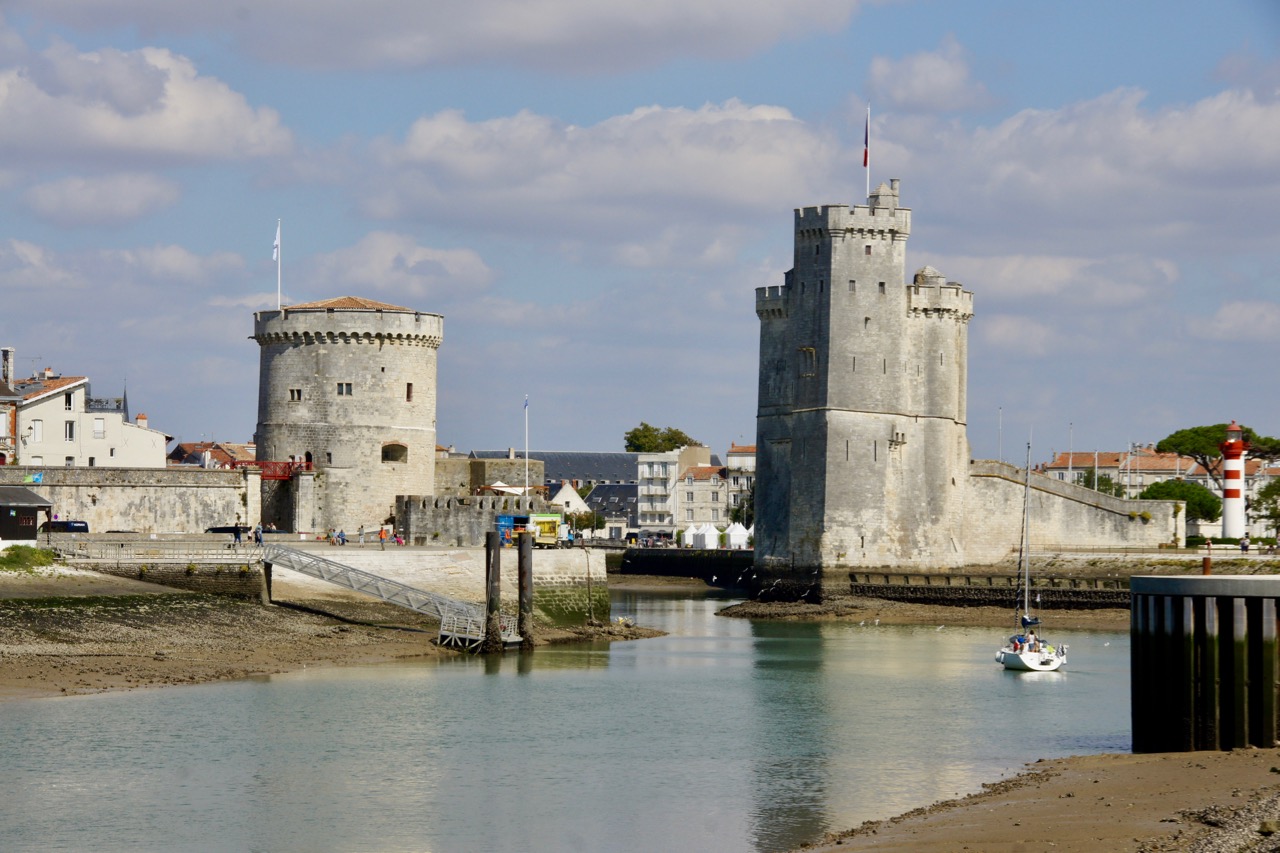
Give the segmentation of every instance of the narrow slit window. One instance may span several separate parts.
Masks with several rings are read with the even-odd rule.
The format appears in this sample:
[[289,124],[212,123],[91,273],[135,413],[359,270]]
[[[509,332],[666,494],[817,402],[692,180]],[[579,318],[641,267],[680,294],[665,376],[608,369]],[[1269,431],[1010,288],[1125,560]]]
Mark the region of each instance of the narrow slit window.
[[851,293],[856,293],[856,280],[848,280],[848,291]]
[[406,402],[413,402],[413,383],[406,383]]

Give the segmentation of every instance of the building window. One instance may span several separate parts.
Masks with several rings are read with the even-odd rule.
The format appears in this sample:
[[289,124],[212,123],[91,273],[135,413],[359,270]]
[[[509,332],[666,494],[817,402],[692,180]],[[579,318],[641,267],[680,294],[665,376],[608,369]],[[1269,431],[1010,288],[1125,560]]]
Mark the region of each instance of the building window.
[[856,293],[856,280],[848,280],[848,291],[851,293]]
[[866,256],[870,256],[872,253],[872,248],[870,244],[867,244],[865,247],[864,252]]
[[105,419],[95,417],[93,421],[93,439],[105,439]]
[[712,475],[710,481],[712,485],[718,485],[720,481],[718,475]]
[[43,423],[42,419],[34,419],[31,423],[31,440],[36,443],[40,443],[43,442]]
[[732,476],[732,484],[734,487],[738,487],[740,483],[740,476]]
[[96,458],[91,456],[88,459],[88,467],[95,467],[96,463]]
[[337,385],[337,392],[338,396],[352,396],[352,383],[348,382],[339,382]]
[[685,511],[687,521],[693,521],[693,509],[688,507]]
[[113,458],[115,457],[116,453],[115,449],[114,447],[109,449],[109,456]]
[[711,509],[711,521],[719,521],[719,509]]
[[406,402],[413,402],[413,383],[406,383]]
[[75,458],[71,456],[66,456],[64,462],[64,467],[75,467]]
[[399,443],[393,443],[382,446],[382,462],[390,462],[403,463],[408,461],[409,457],[409,452],[407,446]]
[[64,396],[64,409],[67,411],[73,411],[73,393],[65,393]]
[[686,480],[686,484],[689,485],[693,485],[694,480],[693,476],[687,476]]
[[692,503],[695,499],[695,496],[693,492],[686,492],[686,502]]
[[75,442],[75,421],[64,421],[64,439],[68,442]]
[[719,502],[719,496],[720,496],[718,492],[711,492],[711,502]]
[[734,506],[738,506],[740,501],[740,494],[732,494],[731,497],[731,504]]
[[289,398],[290,402],[300,402],[303,398],[302,393],[302,389],[298,388],[291,388],[289,391]]
[[886,294],[886,283],[882,281],[878,283],[878,290],[880,294]]

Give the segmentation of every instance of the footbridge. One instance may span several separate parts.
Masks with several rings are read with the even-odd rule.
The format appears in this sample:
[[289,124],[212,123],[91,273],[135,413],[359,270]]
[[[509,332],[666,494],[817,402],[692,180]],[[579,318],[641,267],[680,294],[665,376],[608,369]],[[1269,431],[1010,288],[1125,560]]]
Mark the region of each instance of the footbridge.
[[[477,649],[485,638],[486,616],[484,609],[479,605],[419,589],[319,555],[312,552],[276,545],[267,545],[262,556],[265,567],[277,566],[353,590],[440,620],[440,644],[471,649]],[[503,614],[499,617],[503,644],[518,644],[521,639],[517,631],[517,621],[514,616]]]

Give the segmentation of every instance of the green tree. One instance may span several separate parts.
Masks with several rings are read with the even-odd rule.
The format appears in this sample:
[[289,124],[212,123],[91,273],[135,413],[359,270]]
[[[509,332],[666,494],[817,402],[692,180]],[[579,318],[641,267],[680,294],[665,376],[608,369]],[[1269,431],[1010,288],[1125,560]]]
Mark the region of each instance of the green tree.
[[1273,479],[1261,489],[1250,503],[1249,509],[1252,516],[1256,519],[1264,519],[1269,521],[1273,527],[1280,530],[1280,479]]
[[[1211,476],[1218,487],[1222,487],[1219,473],[1216,469],[1221,453],[1219,445],[1226,439],[1227,423],[1194,427],[1179,430],[1157,443],[1156,448],[1157,452],[1170,452],[1191,457]],[[1265,460],[1280,459],[1280,439],[1259,435],[1247,426],[1241,426],[1243,437],[1250,444],[1249,456]]]
[[603,529],[605,525],[605,520],[604,516],[597,512],[591,511],[575,513],[566,515],[566,521],[571,524],[572,529],[579,531],[588,530],[593,531]]
[[659,428],[642,421],[639,426],[624,433],[625,451],[630,452],[664,452],[678,449],[685,446],[701,446],[701,443],[674,427]]
[[1124,488],[1122,484],[1114,482],[1108,474],[1099,474],[1095,484],[1095,471],[1091,468],[1086,468],[1080,480],[1082,486],[1099,492],[1117,497],[1123,496]]
[[1209,490],[1200,484],[1182,480],[1169,480],[1155,483],[1147,487],[1138,495],[1138,499],[1165,500],[1175,500],[1185,502],[1188,521],[1199,520],[1211,522],[1218,520],[1221,516],[1223,502]]

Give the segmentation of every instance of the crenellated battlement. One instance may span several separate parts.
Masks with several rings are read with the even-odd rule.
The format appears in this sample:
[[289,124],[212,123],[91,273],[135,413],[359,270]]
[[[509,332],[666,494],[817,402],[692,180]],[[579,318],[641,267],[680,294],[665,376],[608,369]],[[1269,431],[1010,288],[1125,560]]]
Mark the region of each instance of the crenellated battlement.
[[785,285],[776,285],[756,288],[756,314],[760,319],[786,317],[788,312],[789,298],[789,287]]
[[967,323],[973,314],[973,292],[963,290],[962,285],[956,282],[947,282],[943,284],[914,283],[907,285],[908,309],[909,315],[940,318],[947,317]]
[[868,199],[868,204],[851,206],[842,204],[816,206],[795,209],[795,234],[798,242],[833,237],[877,238],[904,241],[909,237],[911,225],[911,209],[898,207],[899,182],[895,178],[889,185],[881,184]]

